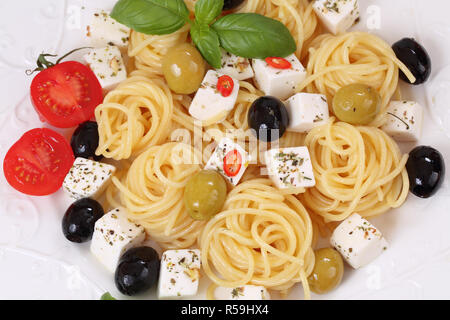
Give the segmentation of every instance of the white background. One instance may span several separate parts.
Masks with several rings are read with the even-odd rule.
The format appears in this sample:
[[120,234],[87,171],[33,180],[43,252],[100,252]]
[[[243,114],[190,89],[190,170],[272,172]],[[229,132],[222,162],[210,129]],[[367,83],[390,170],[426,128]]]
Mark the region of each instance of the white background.
[[[114,286],[113,276],[101,267],[89,254],[88,245],[72,245],[62,236],[61,219],[70,201],[60,192],[49,197],[35,198],[22,195],[8,186],[2,173],[0,175],[0,299],[98,299],[103,292],[108,291],[121,298]],[[449,173],[439,193],[431,199],[421,200],[411,195],[403,207],[373,220],[392,245],[383,255],[368,267],[355,271],[346,268],[343,282],[338,289],[327,295],[313,297],[319,299],[450,299],[450,209]],[[1,163],[8,148],[25,132],[41,125],[29,101],[29,84],[33,78],[25,76],[25,70],[32,68],[39,53],[44,52],[61,54],[87,43],[83,34],[92,8],[110,8],[114,0],[17,0],[0,2],[0,157]],[[433,67],[432,77],[425,86],[403,88],[405,98],[420,101],[426,108],[423,138],[419,144],[432,145],[443,153],[448,169],[450,156],[450,24],[448,17],[450,6],[449,0],[360,0],[363,18],[356,29],[374,32],[391,44],[406,36],[415,38],[425,46],[432,57]],[[296,287],[289,298],[302,299],[301,288]],[[203,298],[207,283],[204,277],[199,298]],[[414,147],[410,144],[401,146],[406,153]],[[151,294],[139,298],[153,298]]]

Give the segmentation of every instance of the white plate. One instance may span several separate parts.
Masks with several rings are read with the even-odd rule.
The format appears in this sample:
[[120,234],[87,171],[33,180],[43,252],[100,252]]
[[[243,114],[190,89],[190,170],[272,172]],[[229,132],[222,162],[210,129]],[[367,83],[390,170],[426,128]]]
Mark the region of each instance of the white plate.
[[[70,202],[62,193],[42,198],[24,196],[12,189],[0,173],[0,284],[0,299],[98,299],[103,292],[109,291],[118,298],[123,298],[115,288],[113,276],[103,269],[89,254],[87,245],[70,244],[61,233],[61,219]],[[341,286],[331,294],[312,297],[318,299],[450,299],[450,231],[450,202],[449,173],[441,190],[432,199],[422,200],[410,195],[405,206],[373,220],[391,243],[390,249],[368,267],[355,271],[347,269]],[[86,44],[85,28],[92,9],[113,7],[115,0],[16,0],[0,2],[0,159],[4,158],[7,150],[23,133],[33,128],[42,126],[31,105],[28,92],[31,78],[25,75],[25,70],[33,67],[37,56],[42,51],[61,54]],[[362,8],[362,19],[357,29],[373,32],[392,43],[406,36],[415,38],[425,46],[432,57],[433,73],[426,86],[403,86],[405,98],[416,100],[426,106],[424,133],[420,144],[431,145],[441,151],[449,169],[450,149],[450,23],[448,16],[450,5],[449,0],[360,0]],[[296,286],[290,297],[294,299],[302,298],[301,288]],[[206,284],[204,280],[199,297],[204,298]],[[403,145],[402,149],[407,153],[414,145]],[[153,298],[152,294],[140,298]]]

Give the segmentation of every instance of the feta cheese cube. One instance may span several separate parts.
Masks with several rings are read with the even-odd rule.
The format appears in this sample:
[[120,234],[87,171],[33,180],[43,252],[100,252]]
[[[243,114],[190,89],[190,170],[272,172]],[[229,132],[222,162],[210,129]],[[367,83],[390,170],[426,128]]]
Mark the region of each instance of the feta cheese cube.
[[423,109],[421,105],[416,102],[410,101],[393,101],[388,105],[387,114],[387,121],[382,128],[385,132],[396,140],[402,142],[414,142],[418,141],[421,135],[423,115]]
[[235,79],[232,78],[234,85],[232,93],[229,96],[225,97],[217,90],[218,79],[224,75],[214,70],[209,70],[206,75],[189,108],[189,113],[198,120],[204,122],[204,125],[219,123],[225,120],[229,113],[234,108],[239,92],[239,82]]
[[291,63],[291,67],[288,69],[280,69],[270,66],[265,60],[259,59],[253,59],[252,62],[256,83],[259,89],[263,91],[267,95],[273,96],[283,100],[288,98],[295,93],[296,87],[306,78],[307,72],[296,56],[293,54],[285,58],[285,59]]
[[162,257],[159,281],[158,286],[158,296],[160,299],[189,297],[196,295],[198,290],[201,262],[200,250],[188,250],[169,250],[164,252]]
[[[236,185],[238,184],[249,164],[249,156],[247,152],[238,144],[227,138],[223,138],[219,143],[211,157],[206,164],[205,169],[210,170],[216,170],[220,172],[231,184]],[[239,168],[238,172],[230,172],[229,167],[225,168],[225,162],[233,167]],[[232,165],[235,163],[235,166]]]
[[126,209],[122,208],[117,208],[104,215],[104,216],[95,223],[95,227],[90,249],[92,254],[110,271],[114,273],[118,264],[120,258],[126,251],[143,243],[145,239],[145,232],[143,227],[130,221],[127,217]]
[[329,118],[329,109],[326,96],[320,94],[298,93],[288,99],[285,103],[289,116],[290,122],[287,130],[302,133],[307,132],[317,126],[325,124]]
[[234,288],[216,287],[214,294],[216,300],[270,300],[271,298],[270,294],[266,288],[262,286],[248,285]]
[[119,48],[115,46],[108,46],[106,47],[92,50],[83,57],[97,77],[103,89],[109,91],[115,88],[119,84],[127,78],[127,71]]
[[265,160],[269,175],[277,188],[282,189],[304,188],[315,186],[315,179],[309,153],[307,147],[294,147],[290,148],[272,149],[265,152]]
[[240,81],[248,79],[253,78],[254,74],[253,70],[250,63],[248,59],[241,57],[239,57],[233,54],[229,53],[222,49],[222,67],[216,71],[220,73],[228,75],[233,78]]
[[357,214],[353,214],[341,223],[334,231],[330,240],[332,246],[338,250],[349,265],[356,269],[367,265],[380,255],[383,251],[387,249],[388,244],[378,229],[365,219]]
[[99,10],[95,12],[90,25],[87,27],[88,31],[87,35],[91,40],[92,45],[95,47],[103,47],[109,45],[117,46],[120,48],[125,48],[128,46],[130,33],[130,28],[122,24],[111,18],[110,13],[104,10]]
[[117,169],[113,166],[83,158],[76,158],[72,167],[66,176],[63,183],[63,188],[69,196],[75,199],[88,198],[96,198],[100,196],[109,183],[112,176]]
[[358,18],[360,14],[358,0],[315,0],[313,7],[316,14],[328,30],[334,34],[342,33],[354,25]]

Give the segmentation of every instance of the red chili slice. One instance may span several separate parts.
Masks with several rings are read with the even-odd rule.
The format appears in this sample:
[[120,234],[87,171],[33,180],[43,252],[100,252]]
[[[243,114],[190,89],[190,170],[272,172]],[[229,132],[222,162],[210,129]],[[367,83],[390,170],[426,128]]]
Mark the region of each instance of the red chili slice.
[[242,157],[238,150],[235,149],[235,150],[228,152],[224,159],[224,171],[227,176],[232,177],[236,176],[239,172],[242,166]]
[[230,96],[233,91],[234,87],[234,82],[232,78],[226,75],[219,77],[217,85],[217,89],[221,94],[223,97],[227,97]]
[[283,58],[279,57],[269,57],[265,59],[266,63],[270,65],[272,67],[278,69],[289,69],[292,67],[291,63],[287,60]]

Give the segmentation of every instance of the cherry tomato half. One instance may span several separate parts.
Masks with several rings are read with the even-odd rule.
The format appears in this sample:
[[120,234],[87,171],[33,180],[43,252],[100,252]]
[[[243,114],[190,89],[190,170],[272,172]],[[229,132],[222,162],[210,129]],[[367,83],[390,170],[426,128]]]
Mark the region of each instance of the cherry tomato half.
[[12,187],[21,192],[29,195],[40,196],[52,194],[58,190],[62,185],[65,177],[69,171],[74,161],[74,156],[71,147],[64,137],[50,129],[42,128],[44,129],[34,129],[26,133],[10,148],[5,157],[3,167],[5,178]]
[[235,149],[227,153],[227,154],[224,159],[224,171],[227,176],[232,177],[236,176],[239,172],[242,166],[242,157],[238,150]]
[[233,91],[234,87],[234,82],[232,78],[226,75],[219,77],[217,85],[217,89],[221,94],[223,97],[227,97],[230,96]]
[[266,63],[270,66],[277,69],[289,69],[292,67],[291,63],[287,60],[283,58],[277,57],[269,57],[265,59]]
[[31,98],[35,109],[40,116],[41,120],[59,128],[67,128],[74,127],[81,123],[90,120],[94,115],[95,108],[102,103],[103,95],[101,86],[95,74],[86,66],[78,62],[73,61],[69,61],[58,64],[40,72],[33,80],[31,86]]

